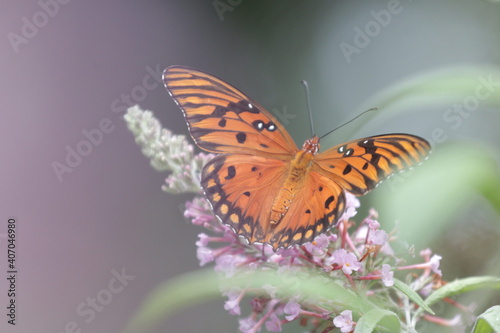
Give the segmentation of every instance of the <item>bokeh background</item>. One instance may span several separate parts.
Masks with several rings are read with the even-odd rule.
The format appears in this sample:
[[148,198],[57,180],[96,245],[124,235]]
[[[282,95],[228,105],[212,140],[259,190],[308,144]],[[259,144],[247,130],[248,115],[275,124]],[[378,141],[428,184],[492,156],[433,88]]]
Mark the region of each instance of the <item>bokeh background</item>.
[[[476,188],[465,191],[456,184],[469,183],[466,176],[476,177],[485,162],[493,178],[498,169],[500,67],[500,2],[492,1],[441,0],[437,1],[252,1],[248,0],[184,1],[103,1],[33,0],[20,2],[2,1],[0,13],[1,94],[0,255],[0,309],[7,305],[6,258],[6,220],[13,215],[18,220],[18,324],[12,328],[1,310],[0,331],[58,333],[79,329],[83,332],[121,332],[151,291],[162,281],[199,268],[194,243],[200,230],[183,219],[183,206],[190,196],[165,194],[160,188],[166,176],[152,169],[122,119],[127,106],[137,104],[154,112],[164,125],[177,133],[188,134],[182,115],[159,82],[162,69],[175,63],[200,68],[231,82],[280,117],[298,143],[310,136],[301,79],[309,81],[316,132],[322,134],[371,107],[379,106],[383,109],[343,128],[323,140],[323,147],[358,137],[389,132],[404,132],[420,135],[433,142],[435,150],[430,160],[407,176],[388,181],[363,199],[360,215],[373,205],[381,211],[380,220],[391,228],[397,218],[404,238],[405,222],[410,230],[421,230],[407,241],[418,250],[428,246],[443,256],[442,267],[445,279],[484,274],[498,274],[500,229],[494,200],[495,186],[488,191],[490,198]],[[155,332],[236,332],[238,320],[223,310],[223,298],[182,311],[159,326]],[[494,81],[492,99],[481,103],[466,115],[448,110],[472,94],[481,75]],[[130,276],[126,286],[97,311],[89,310],[92,298],[105,295],[115,271]],[[399,102],[387,103],[387,113],[378,102],[420,77],[430,90],[418,96],[413,89]],[[85,135],[104,122],[108,131],[96,144],[84,148]],[[432,88],[430,76],[450,73],[450,82],[466,82],[465,87],[441,86]],[[87,156],[69,166],[66,161],[69,149],[89,148]],[[425,186],[426,195],[412,196],[407,183],[417,176]],[[390,209],[400,205],[412,208],[408,218]],[[490,293],[481,306],[499,303],[498,293]],[[438,182],[456,167],[462,171],[442,184]],[[471,151],[487,158],[469,166],[476,158]],[[418,219],[419,212],[427,213],[425,222]],[[382,10],[392,14],[376,20]],[[456,192],[446,191],[448,185],[458,186]],[[432,135],[440,127],[439,141]],[[67,168],[56,173],[55,166]],[[452,194],[462,194],[459,201]]]

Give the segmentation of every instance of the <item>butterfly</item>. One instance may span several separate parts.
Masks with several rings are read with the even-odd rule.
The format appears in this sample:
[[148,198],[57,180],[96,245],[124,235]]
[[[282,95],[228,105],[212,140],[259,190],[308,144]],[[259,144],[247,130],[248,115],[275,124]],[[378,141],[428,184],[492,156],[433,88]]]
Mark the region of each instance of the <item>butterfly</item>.
[[406,134],[387,134],[368,137],[344,143],[319,153],[319,139],[316,135],[306,141],[299,150],[289,133],[269,112],[243,93],[221,79],[199,70],[182,66],[171,66],[164,71],[163,80],[168,92],[182,110],[191,135],[198,147],[206,151],[218,154],[204,166],[201,176],[201,186],[215,213],[221,221],[250,243],[270,244],[275,250],[309,242],[335,225],[344,212],[346,205],[346,191],[358,196],[366,194],[380,182],[394,173],[420,163],[427,157],[431,149],[429,142],[417,136]]

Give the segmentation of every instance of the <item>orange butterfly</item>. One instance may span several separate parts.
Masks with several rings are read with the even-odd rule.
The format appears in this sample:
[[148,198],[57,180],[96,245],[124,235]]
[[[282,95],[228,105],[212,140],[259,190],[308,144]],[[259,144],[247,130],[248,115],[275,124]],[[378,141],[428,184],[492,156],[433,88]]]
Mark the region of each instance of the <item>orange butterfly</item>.
[[183,111],[191,136],[201,149],[220,154],[207,163],[202,171],[201,185],[215,213],[222,221],[250,243],[268,243],[275,249],[312,241],[317,235],[329,230],[338,220],[345,210],[345,190],[357,196],[365,194],[390,175],[421,162],[428,156],[431,146],[425,139],[410,134],[388,134],[364,138],[341,144],[319,154],[319,138],[315,136],[307,140],[299,150],[288,132],[270,113],[244,94],[224,81],[202,71],[182,66],[171,66],[164,71],[163,78],[167,90]]

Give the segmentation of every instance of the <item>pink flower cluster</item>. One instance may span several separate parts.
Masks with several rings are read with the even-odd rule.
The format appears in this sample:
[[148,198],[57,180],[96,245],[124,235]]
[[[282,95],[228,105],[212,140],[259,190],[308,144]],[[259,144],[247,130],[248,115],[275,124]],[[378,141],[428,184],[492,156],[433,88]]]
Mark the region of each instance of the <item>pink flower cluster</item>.
[[[421,251],[425,262],[406,266],[398,265],[404,261],[396,257],[390,243],[395,240],[395,236],[381,229],[377,211],[371,209],[368,215],[358,227],[352,220],[360,204],[356,197],[347,193],[347,207],[337,226],[329,232],[319,235],[313,242],[297,247],[292,247],[274,252],[270,246],[258,244],[249,245],[215,217],[204,198],[197,198],[187,203],[185,215],[193,224],[203,226],[211,231],[211,236],[201,233],[197,242],[197,256],[202,266],[215,261],[215,271],[230,279],[239,269],[289,271],[304,269],[319,270],[327,274],[333,279],[341,279],[346,287],[355,290],[366,289],[368,297],[378,294],[389,295],[389,288],[393,286],[395,271],[408,270],[420,270],[423,274],[414,280],[420,282],[418,290],[423,294],[440,279],[439,261],[442,257],[435,255],[431,256],[430,250]],[[246,333],[258,332],[264,327],[271,332],[280,332],[285,323],[298,320],[301,325],[308,326],[313,331],[319,327],[330,327],[327,331],[337,328],[342,332],[352,332],[356,323],[352,317],[352,311],[339,308],[326,307],[309,302],[306,298],[300,296],[284,298],[279,296],[278,288],[268,284],[262,286],[258,297],[254,290],[233,288],[222,292],[228,298],[224,307],[231,315],[242,316],[240,304],[244,299],[250,298],[251,314],[239,318],[239,327],[241,332]]]

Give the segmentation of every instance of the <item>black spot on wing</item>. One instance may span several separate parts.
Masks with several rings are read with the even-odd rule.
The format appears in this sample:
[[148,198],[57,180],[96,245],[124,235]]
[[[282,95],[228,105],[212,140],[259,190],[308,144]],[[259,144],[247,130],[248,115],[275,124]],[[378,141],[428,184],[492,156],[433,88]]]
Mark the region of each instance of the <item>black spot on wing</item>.
[[236,138],[238,142],[238,143],[242,144],[245,143],[246,139],[246,134],[243,132],[239,132],[236,134]]
[[354,151],[352,148],[350,148],[346,150],[343,155],[345,157],[351,156]]
[[234,178],[236,174],[236,170],[234,166],[229,166],[227,169],[228,173],[226,177],[224,178],[227,180]]
[[226,126],[227,120],[223,118],[221,119],[220,120],[218,124],[219,126],[220,127],[224,128]]
[[269,122],[266,127],[267,130],[271,132],[275,131],[277,128],[277,127],[273,122]]
[[257,129],[258,131],[262,131],[265,127],[265,123],[261,120],[257,120],[252,123],[253,127]]
[[330,207],[329,207],[331,203],[335,200],[335,198],[333,195],[328,198],[327,199],[325,202],[325,207],[326,209],[330,209]]
[[352,169],[351,165],[348,164],[344,169],[343,171],[343,175],[346,175],[352,171]]

